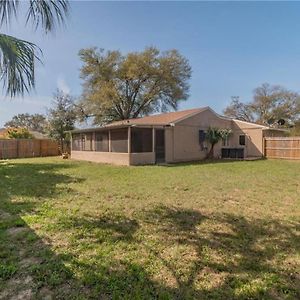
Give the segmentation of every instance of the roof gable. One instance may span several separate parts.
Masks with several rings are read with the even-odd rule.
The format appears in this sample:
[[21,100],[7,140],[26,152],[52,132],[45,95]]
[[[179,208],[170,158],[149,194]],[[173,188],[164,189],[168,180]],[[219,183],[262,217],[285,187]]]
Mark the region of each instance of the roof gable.
[[207,109],[209,108],[205,107],[203,108],[199,108],[180,111],[166,113],[148,116],[139,118],[124,120],[113,122],[107,125],[108,126],[130,125],[168,125],[172,123],[176,123],[184,119],[194,115]]

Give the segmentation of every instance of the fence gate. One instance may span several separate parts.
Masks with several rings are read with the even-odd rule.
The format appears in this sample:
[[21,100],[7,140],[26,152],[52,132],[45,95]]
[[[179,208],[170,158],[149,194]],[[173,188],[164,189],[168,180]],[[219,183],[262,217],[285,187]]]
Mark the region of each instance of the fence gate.
[[269,158],[288,159],[299,159],[300,161],[300,137],[267,137],[264,144],[265,146],[265,157]]

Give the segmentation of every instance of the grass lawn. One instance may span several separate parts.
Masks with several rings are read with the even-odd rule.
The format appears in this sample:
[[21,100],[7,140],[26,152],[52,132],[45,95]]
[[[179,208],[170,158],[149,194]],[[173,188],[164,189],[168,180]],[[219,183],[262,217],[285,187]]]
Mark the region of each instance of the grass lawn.
[[82,162],[64,161],[58,158],[36,158],[0,162],[0,299],[300,299],[300,162],[273,160],[187,164],[172,166],[119,167]]

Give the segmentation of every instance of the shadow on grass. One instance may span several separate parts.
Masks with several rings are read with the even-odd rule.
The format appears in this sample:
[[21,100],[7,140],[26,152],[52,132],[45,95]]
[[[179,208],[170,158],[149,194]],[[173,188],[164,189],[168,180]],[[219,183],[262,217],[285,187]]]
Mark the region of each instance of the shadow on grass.
[[26,223],[21,216],[28,215],[34,215],[40,206],[46,201],[54,199],[67,189],[70,193],[72,191],[68,186],[69,183],[80,182],[84,179],[72,177],[58,173],[57,171],[72,167],[71,165],[63,164],[14,163],[5,161],[0,163],[0,284],[0,299],[42,299],[55,296],[55,290],[57,286],[64,285],[67,287],[69,282],[72,282],[73,276],[60,259],[51,249],[45,240],[41,239]]
[[[300,299],[299,272],[297,266],[284,261],[298,254],[300,249],[298,234],[299,223],[284,223],[274,220],[248,219],[231,214],[213,215],[204,215],[198,210],[161,206],[143,212],[133,220],[119,215],[94,219],[90,217],[72,219],[69,224],[87,234],[78,237],[75,243],[94,249],[95,253],[91,259],[76,259],[71,256],[64,258],[80,272],[81,281],[88,290],[90,298],[137,299]],[[161,275],[164,280],[154,280],[152,265],[159,265],[156,275]],[[106,251],[111,251],[109,256]]]
[[[0,169],[0,299],[23,299],[109,299],[113,297],[117,299],[123,299],[123,297],[139,299],[146,297],[154,298],[158,295],[154,289],[154,284],[150,277],[141,265],[127,261],[120,262],[109,257],[103,259],[103,266],[96,263],[91,264],[81,260],[66,249],[64,254],[56,254],[51,248],[51,240],[38,236],[35,232],[24,220],[24,216],[39,217],[40,207],[44,204],[51,205],[51,200],[56,200],[63,193],[70,194],[74,192],[69,186],[70,183],[84,182],[82,178],[77,178],[66,175],[59,172],[74,166],[67,164],[19,163],[1,162]],[[71,228],[78,232],[78,243],[84,245],[84,239],[96,238],[91,244],[96,246],[102,243],[111,244],[122,242],[129,245],[136,242],[133,236],[139,227],[138,222],[119,215],[96,220],[85,218],[65,218],[62,222],[62,230]],[[36,222],[37,226],[43,226]],[[79,231],[83,228],[84,232]],[[99,258],[95,255],[95,259]]]
[[[162,249],[159,251],[147,246],[148,251],[154,254],[174,277],[176,281],[176,287],[168,290],[172,298],[189,299],[300,299],[300,288],[299,284],[300,274],[297,264],[283,262],[292,255],[296,256],[300,249],[300,238],[297,233],[300,224],[296,222],[285,224],[275,220],[264,220],[258,219],[250,220],[230,214],[205,216],[195,210],[187,210],[179,208],[160,207],[146,214],[146,219],[158,228],[157,233],[166,247],[186,246],[190,251],[195,252],[185,263],[189,266],[189,270],[183,273],[178,271],[178,265],[173,263],[172,259],[162,255]],[[184,256],[178,258],[185,260]]]
[[173,167],[173,168],[177,167],[181,167],[197,165],[202,165],[213,164],[211,165],[218,164],[237,163],[245,162],[249,162],[253,163],[261,161],[267,159],[262,157],[263,158],[252,159],[254,160],[248,159],[207,159],[195,161],[186,162],[170,163],[163,164],[159,164],[159,166],[168,167]]

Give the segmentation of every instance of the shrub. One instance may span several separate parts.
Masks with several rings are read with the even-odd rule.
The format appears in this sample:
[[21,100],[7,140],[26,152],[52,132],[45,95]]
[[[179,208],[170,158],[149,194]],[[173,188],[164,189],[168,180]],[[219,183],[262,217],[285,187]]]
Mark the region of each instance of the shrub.
[[24,128],[8,128],[6,132],[6,137],[10,139],[32,139],[33,137],[33,136],[29,131],[28,129]]

